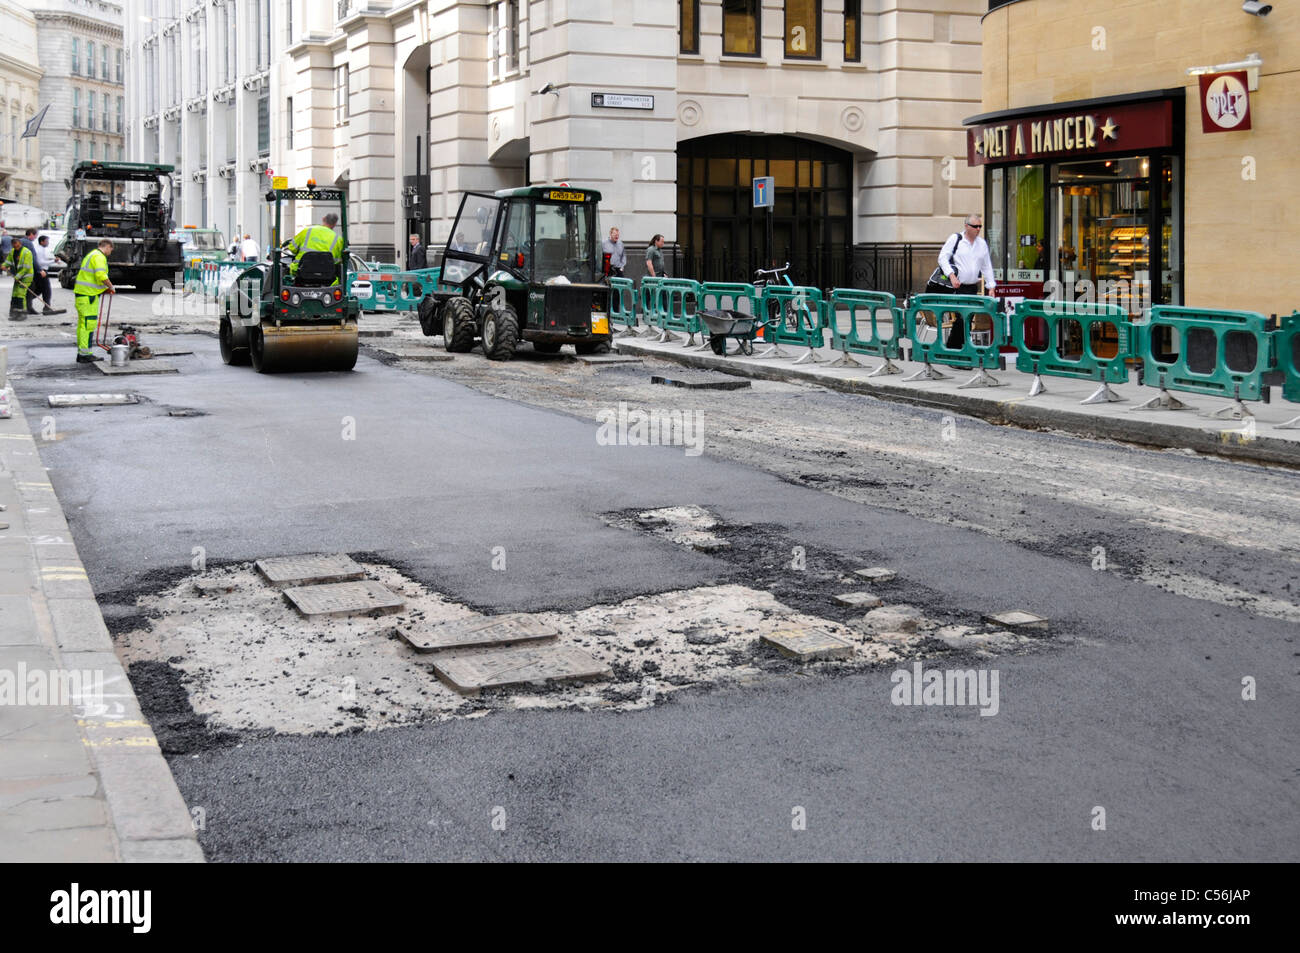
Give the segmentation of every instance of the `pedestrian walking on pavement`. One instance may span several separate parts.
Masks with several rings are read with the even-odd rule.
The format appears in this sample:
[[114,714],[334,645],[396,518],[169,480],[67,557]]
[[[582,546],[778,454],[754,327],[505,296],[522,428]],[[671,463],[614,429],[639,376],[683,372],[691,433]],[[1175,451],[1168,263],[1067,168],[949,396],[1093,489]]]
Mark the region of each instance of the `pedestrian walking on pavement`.
[[51,274],[53,270],[55,259],[49,245],[49,235],[41,235],[38,240],[35,256],[36,278],[36,288],[44,303],[43,315],[52,315],[65,313],[66,309],[54,309],[52,305],[52,289]]
[[115,294],[115,288],[109,279],[108,266],[108,257],[113,251],[113,242],[109,239],[102,239],[95,248],[83,258],[74,286],[74,301],[78,316],[77,331],[78,354],[76,359],[77,363],[89,363],[96,360],[90,344],[98,322],[100,296],[104,293]]
[[427,255],[425,247],[421,242],[418,234],[410,234],[407,261],[407,271],[413,271],[427,268]]
[[609,232],[609,237],[602,242],[603,255],[608,255],[608,274],[612,277],[623,277],[626,264],[626,250],[620,238],[620,230],[616,227],[612,227]]
[[240,246],[242,260],[246,262],[257,262],[260,252],[259,246],[256,240],[252,239],[250,234],[245,233]]
[[665,273],[662,249],[664,242],[663,234],[655,234],[646,252],[646,268],[650,277],[663,277]]
[[[983,277],[983,294],[991,294],[996,285],[988,245],[981,236],[982,216],[977,213],[966,216],[963,231],[950,236],[941,249],[938,258],[939,268],[952,287],[951,294],[981,294],[980,278]],[[964,323],[960,317],[954,317],[945,346],[951,349],[960,349],[964,344]]]

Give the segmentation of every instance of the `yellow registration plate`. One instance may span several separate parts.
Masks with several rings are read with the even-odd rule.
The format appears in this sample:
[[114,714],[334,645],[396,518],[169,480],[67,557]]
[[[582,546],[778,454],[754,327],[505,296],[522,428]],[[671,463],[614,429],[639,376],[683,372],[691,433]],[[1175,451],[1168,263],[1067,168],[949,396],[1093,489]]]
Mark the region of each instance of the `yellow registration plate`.
[[608,317],[593,315],[591,321],[591,334],[609,334]]
[[549,194],[549,199],[557,201],[567,201],[580,202],[584,201],[585,197],[584,193],[569,191],[560,191],[552,190]]

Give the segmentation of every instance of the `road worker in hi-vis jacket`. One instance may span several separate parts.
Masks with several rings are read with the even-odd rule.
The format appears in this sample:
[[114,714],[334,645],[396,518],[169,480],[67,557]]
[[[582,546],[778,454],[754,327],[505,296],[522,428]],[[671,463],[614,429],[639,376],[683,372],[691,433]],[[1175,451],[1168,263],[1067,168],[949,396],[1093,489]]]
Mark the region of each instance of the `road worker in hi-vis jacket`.
[[84,257],[75,281],[74,292],[75,307],[78,316],[77,331],[78,354],[76,359],[78,363],[89,363],[96,360],[91,347],[93,337],[98,321],[100,296],[105,292],[113,295],[116,290],[109,279],[108,268],[108,258],[113,248],[113,243],[109,238],[99,241],[97,248]]
[[[299,231],[288,244],[295,255],[290,267],[291,277],[296,277],[300,261],[304,254],[309,251],[320,251],[330,253],[336,265],[342,260],[343,240],[334,230],[340,218],[333,213],[327,213],[322,218],[322,224],[308,226]],[[336,276],[334,284],[338,284]]]

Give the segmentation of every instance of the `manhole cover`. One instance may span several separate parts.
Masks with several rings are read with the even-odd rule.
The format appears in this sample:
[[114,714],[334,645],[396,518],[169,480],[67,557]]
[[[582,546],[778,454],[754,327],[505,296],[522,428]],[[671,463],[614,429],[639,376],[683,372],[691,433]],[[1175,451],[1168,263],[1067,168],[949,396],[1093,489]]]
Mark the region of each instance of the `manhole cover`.
[[854,647],[849,642],[821,629],[804,628],[780,630],[760,637],[761,642],[775,648],[783,655],[799,661],[822,659],[851,658],[854,654]]
[[139,402],[134,394],[116,393],[101,393],[99,394],[62,394],[50,395],[47,399],[50,407],[67,407],[133,404]]
[[552,639],[558,635],[558,629],[544,624],[526,615],[515,615],[484,619],[473,619],[449,622],[425,631],[414,631],[398,628],[396,632],[418,652],[430,652],[444,649],[497,646]]
[[271,584],[281,587],[363,579],[365,575],[363,568],[344,553],[323,555],[303,555],[267,558],[256,561],[255,566]]
[[404,606],[404,600],[379,583],[372,580],[289,588],[284,590],[286,598],[305,616],[346,616],[362,614],[387,614],[400,611]]
[[179,369],[175,366],[155,359],[135,359],[122,366],[112,366],[108,361],[97,361],[94,365],[104,374],[110,376],[139,375],[179,373]]
[[555,645],[493,649],[472,654],[438,655],[432,663],[437,676],[450,687],[463,694],[475,694],[485,688],[501,688],[527,684],[609,677],[612,673],[606,665],[580,649]]

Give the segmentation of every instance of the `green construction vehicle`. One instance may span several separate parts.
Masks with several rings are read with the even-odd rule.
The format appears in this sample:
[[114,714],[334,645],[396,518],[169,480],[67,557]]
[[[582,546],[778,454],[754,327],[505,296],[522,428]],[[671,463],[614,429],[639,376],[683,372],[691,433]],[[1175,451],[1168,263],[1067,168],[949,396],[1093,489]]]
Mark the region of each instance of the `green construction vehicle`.
[[[288,189],[286,179],[276,178],[265,199],[275,210],[269,261],[242,268],[221,297],[219,344],[222,361],[229,365],[251,364],[260,373],[284,370],[351,370],[358,356],[359,301],[347,291],[348,247],[346,192],[336,188],[318,188],[310,178],[305,189]],[[285,203],[305,203],[308,225],[331,246],[329,250],[314,249],[309,241],[301,250],[293,247],[294,236],[282,237],[282,214]],[[331,215],[339,219],[337,236],[320,222]]]
[[113,239],[114,248],[109,260],[109,279],[116,285],[130,286],[143,290],[154,290],[160,281],[169,286],[177,282],[182,268],[182,246],[173,233],[173,166],[89,160],[77,163],[65,183],[72,192],[65,218],[66,236],[59,245],[57,255],[65,264],[58,277],[63,288],[72,289],[83,257],[105,238]]
[[601,195],[595,191],[562,185],[529,187],[464,195],[443,253],[439,285],[421,300],[417,313],[425,336],[442,334],[447,351],[468,352],[479,342],[485,355],[492,360],[509,360],[521,340],[531,342],[538,353],[556,353],[563,344],[572,344],[580,355],[609,351],[611,335],[608,316],[609,288],[602,261],[597,208]]

